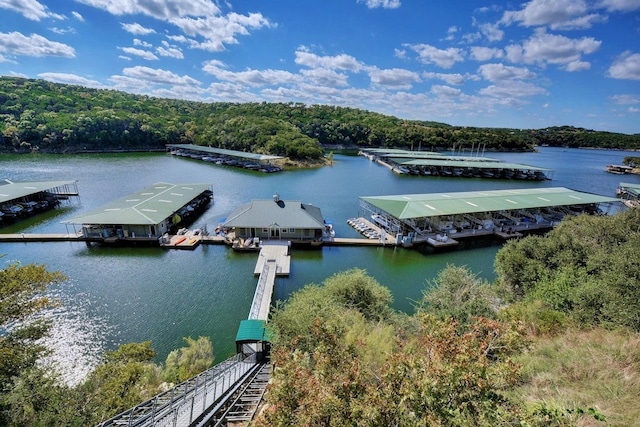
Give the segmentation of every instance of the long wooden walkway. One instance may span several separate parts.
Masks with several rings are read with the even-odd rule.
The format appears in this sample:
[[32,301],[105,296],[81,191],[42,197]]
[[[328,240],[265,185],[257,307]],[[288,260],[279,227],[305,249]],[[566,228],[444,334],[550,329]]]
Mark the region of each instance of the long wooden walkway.
[[270,308],[275,282],[276,276],[281,275],[288,276],[290,271],[290,259],[288,242],[276,242],[268,242],[262,246],[253,274],[260,274],[248,318],[254,320],[268,320],[268,316]]

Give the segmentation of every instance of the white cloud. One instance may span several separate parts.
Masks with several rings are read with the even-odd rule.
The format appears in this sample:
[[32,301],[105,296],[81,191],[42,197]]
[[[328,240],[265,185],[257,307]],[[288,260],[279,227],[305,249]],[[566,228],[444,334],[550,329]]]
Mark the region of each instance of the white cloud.
[[478,61],[487,61],[491,59],[498,59],[504,57],[504,51],[499,48],[491,48],[484,46],[472,46],[470,49],[470,56],[474,59]]
[[147,28],[137,23],[127,24],[129,23],[121,23],[121,25],[125,31],[126,31],[135,35],[146,35],[151,34],[157,32],[153,29]]
[[287,71],[279,70],[254,70],[250,69],[238,72],[229,71],[224,63],[218,60],[210,60],[203,65],[203,71],[214,76],[219,80],[228,82],[239,83],[251,86],[270,86],[280,84],[290,84],[301,80],[298,76]]
[[199,81],[189,76],[180,76],[168,70],[157,69],[141,66],[134,67],[122,69],[124,76],[156,84],[160,84],[182,86],[196,85],[197,86],[201,84]]
[[121,49],[125,54],[136,56],[146,60],[158,60],[159,58],[151,52],[145,50],[129,47],[122,47],[118,48]]
[[214,52],[223,51],[225,48],[225,44],[238,44],[237,35],[248,35],[250,29],[259,29],[274,26],[271,22],[260,14],[256,13],[252,13],[248,15],[243,15],[232,13],[226,16],[210,16],[199,18],[184,17],[172,19],[170,22],[178,27],[187,35],[196,38],[190,41],[191,47]]
[[421,80],[418,73],[404,69],[395,68],[391,69],[382,69],[373,68],[368,71],[372,83],[377,86],[398,89],[410,89],[413,83],[420,82]]
[[435,64],[443,68],[451,68],[455,63],[463,60],[462,51],[461,49],[455,48],[440,49],[428,44],[417,44],[413,45],[407,44],[402,45],[409,48],[417,53],[421,62],[425,64]]
[[618,95],[614,95],[610,97],[616,104],[623,105],[627,105],[640,104],[640,95],[636,94],[622,94]]
[[302,65],[311,68],[321,68],[345,70],[353,72],[359,72],[363,67],[362,63],[352,56],[344,54],[333,56],[320,56],[309,52],[306,47],[300,47],[295,53],[295,64]]
[[503,64],[495,63],[497,64],[484,64],[479,67],[478,72],[484,79],[492,82],[496,82],[510,80],[520,80],[536,78],[536,74],[528,69],[524,68],[510,66],[506,66]]
[[95,80],[91,80],[84,77],[73,74],[67,73],[58,73],[49,72],[45,73],[39,73],[38,77],[42,79],[54,82],[66,84],[78,85],[86,87],[99,88],[104,88],[105,86],[100,82]]
[[75,29],[71,27],[63,28],[55,27],[53,27],[49,30],[56,34],[62,35],[67,34],[75,34]]
[[460,85],[464,84],[465,80],[476,80],[477,78],[473,76],[468,75],[464,75],[457,73],[443,73],[425,72],[421,75],[426,79],[437,79],[442,80],[451,85]]
[[339,73],[334,70],[323,68],[313,68],[311,69],[302,69],[300,72],[304,79],[318,86],[337,87],[348,87],[348,76],[342,73]]
[[516,11],[506,11],[503,16],[500,22],[506,25],[517,23],[525,27],[540,26],[547,26],[555,30],[565,29],[563,30],[589,28],[596,22],[603,21],[604,17],[598,14],[589,13],[589,8],[587,4],[584,0],[532,0],[525,4],[523,9]]
[[141,46],[146,48],[150,48],[154,46],[150,43],[136,38],[134,38],[133,41],[134,46]]
[[517,80],[509,80],[497,85],[491,85],[480,90],[480,94],[494,97],[513,98],[518,98],[529,97],[547,93],[545,89],[530,83]]
[[369,9],[380,8],[380,7],[388,9],[392,9],[399,8],[401,4],[400,0],[357,0],[358,3],[365,3]]
[[161,46],[156,49],[156,52],[161,56],[165,57],[169,57],[179,59],[184,59],[184,55],[180,49],[174,46]]
[[548,34],[543,30],[538,31],[521,45],[510,45],[505,48],[508,59],[513,62],[536,63],[543,65],[547,63],[559,65],[567,71],[573,71],[582,70],[588,67],[588,63],[581,60],[583,54],[590,54],[598,50],[602,42],[590,37],[583,37],[579,39],[572,39],[558,35]]
[[210,16],[220,13],[219,9],[211,0],[76,0],[77,2],[105,10],[114,15],[128,15],[143,14],[157,19],[169,21],[174,18],[189,16]]
[[477,25],[480,31],[490,42],[501,41],[504,36],[504,31],[499,28],[499,24],[484,23]]
[[10,33],[0,33],[0,54],[5,54],[19,56],[25,56],[38,57],[53,56],[69,58],[75,57],[75,51],[72,47],[65,44],[49,40],[44,37],[37,34],[33,34],[26,36],[18,32],[12,32]]
[[640,80],[640,53],[631,53],[630,51],[626,51],[616,58],[614,62],[610,67],[608,71],[608,76],[616,79],[635,80]]
[[441,98],[456,98],[460,97],[463,93],[460,89],[442,85],[434,85],[431,89],[432,93]]
[[39,21],[46,18],[60,19],[64,19],[64,16],[50,12],[47,6],[45,6],[36,0],[0,0],[0,8],[9,10],[21,14],[26,18],[35,21]]
[[85,21],[83,16],[78,12],[74,11],[71,12],[71,13],[73,17],[77,20],[81,22],[83,22]]
[[606,9],[611,12],[621,11],[622,12],[627,12],[634,11],[640,9],[640,2],[637,0],[602,0],[599,5],[601,7]]

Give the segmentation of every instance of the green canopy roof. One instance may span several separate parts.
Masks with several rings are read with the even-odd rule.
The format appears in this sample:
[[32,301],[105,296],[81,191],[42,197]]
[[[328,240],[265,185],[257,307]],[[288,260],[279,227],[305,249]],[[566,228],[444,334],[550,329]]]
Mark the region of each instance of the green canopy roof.
[[58,188],[70,185],[75,185],[77,181],[51,181],[29,182],[22,182],[0,181],[0,203],[3,203],[22,198],[33,194]]
[[436,158],[432,159],[418,159],[400,162],[402,165],[417,166],[434,166],[458,168],[498,169],[528,170],[531,171],[550,171],[551,169],[516,163],[509,163],[493,160],[459,160],[452,157],[448,157],[445,159]]
[[223,226],[228,227],[263,228],[274,226],[288,228],[311,229],[323,229],[325,225],[320,208],[297,201],[286,201],[278,199],[276,200],[254,200],[235,209],[228,217]]
[[370,197],[361,197],[362,200],[379,209],[399,219],[406,219],[470,213],[539,208],[544,207],[577,205],[608,202],[618,202],[619,199],[571,190],[563,187],[553,187],[551,188],[537,188],[447,193],[413,194]]
[[263,320],[251,319],[246,320],[242,320],[238,329],[236,337],[236,342],[249,342],[268,341],[268,335],[266,329],[266,322]]
[[640,184],[624,183],[619,183],[619,188],[623,189],[629,193],[636,195],[640,195]]
[[62,222],[64,223],[75,224],[108,225],[153,225],[160,224],[205,191],[210,190],[210,184],[174,184],[160,182],[133,194],[121,198],[99,208],[90,211],[80,216]]
[[167,148],[190,150],[188,151],[198,152],[206,154],[215,154],[258,161],[280,160],[284,158],[282,156],[268,155],[238,151],[205,146],[201,146],[193,144],[167,144]]

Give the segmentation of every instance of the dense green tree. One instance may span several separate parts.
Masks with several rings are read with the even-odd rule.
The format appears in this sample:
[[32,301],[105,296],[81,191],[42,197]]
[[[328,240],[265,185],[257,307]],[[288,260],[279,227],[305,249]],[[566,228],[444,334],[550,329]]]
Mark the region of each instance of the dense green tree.
[[171,383],[180,383],[199,374],[212,366],[214,361],[213,348],[210,338],[201,336],[197,340],[190,337],[183,338],[188,346],[171,351],[167,357],[162,375],[165,380]]
[[429,285],[417,307],[417,312],[428,312],[442,319],[450,318],[464,325],[471,321],[473,317],[495,318],[498,310],[498,299],[488,283],[480,279],[467,268],[461,266],[447,265]]
[[628,327],[640,332],[640,210],[629,210],[613,216],[582,215],[565,219],[558,227],[543,237],[529,237],[509,243],[498,252],[495,262],[499,285],[508,299],[512,301],[541,301],[550,309],[562,312],[583,324]]

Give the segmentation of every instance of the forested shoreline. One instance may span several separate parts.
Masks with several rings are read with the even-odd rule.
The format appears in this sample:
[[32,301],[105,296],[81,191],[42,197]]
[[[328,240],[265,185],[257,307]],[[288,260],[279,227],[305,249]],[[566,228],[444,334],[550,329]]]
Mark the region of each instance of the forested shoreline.
[[634,150],[640,149],[640,136],[589,130],[567,126],[532,129],[484,128],[453,126],[439,122],[407,120],[372,112],[346,107],[292,103],[210,103],[158,98],[109,90],[53,83],[47,81],[10,77],[0,77],[0,153],[54,153],[152,151],[164,150],[168,143],[189,143],[256,153],[279,155],[295,160],[319,160],[327,148],[393,147],[430,151],[454,150],[460,153],[476,151],[530,151],[541,145],[582,148],[600,148]]

